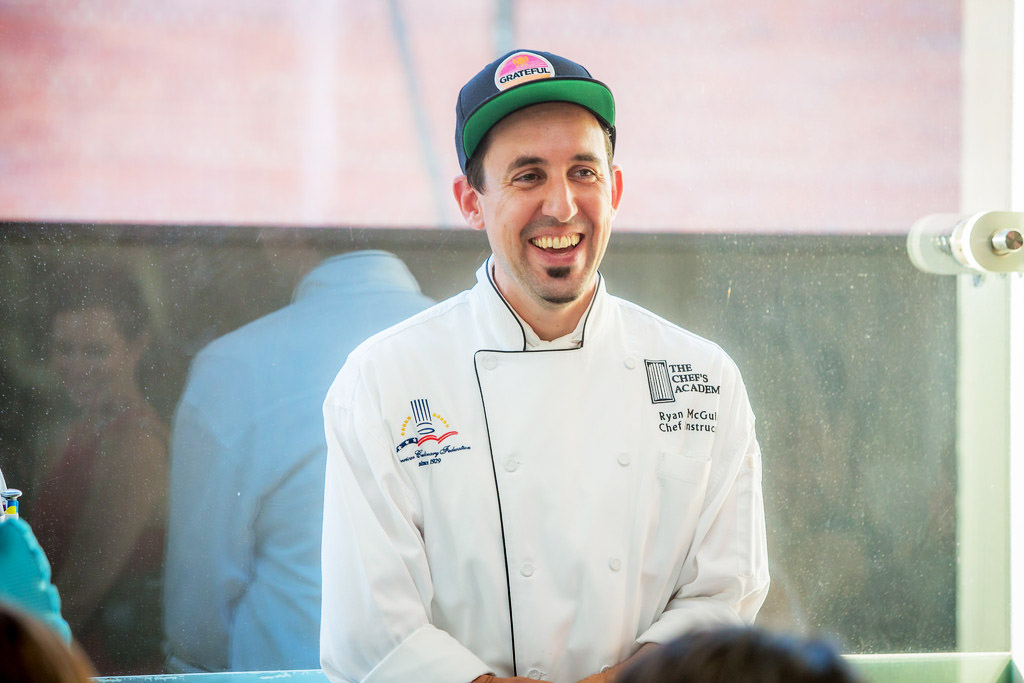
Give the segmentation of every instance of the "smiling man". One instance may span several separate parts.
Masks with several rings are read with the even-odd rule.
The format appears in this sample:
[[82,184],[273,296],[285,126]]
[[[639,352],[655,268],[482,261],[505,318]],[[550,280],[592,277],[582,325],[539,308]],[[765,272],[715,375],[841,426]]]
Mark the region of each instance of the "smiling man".
[[493,253],[477,273],[478,285],[368,340],[352,353],[324,401],[328,451],[324,525],[321,663],[331,680],[477,682],[515,678],[555,681],[612,681],[623,662],[695,628],[752,622],[767,592],[768,578],[758,444],[746,392],[734,363],[718,346],[610,294],[599,272],[623,189],[622,171],[612,163],[616,119],[611,91],[581,66],[551,53],[518,50],[486,66],[463,87],[457,103],[456,145],[463,172],[454,182],[454,196],[470,227],[485,230]]
[[462,175],[455,182],[455,193],[464,216],[472,227],[486,230],[493,253],[494,282],[503,297],[542,339],[554,339],[574,329],[594,295],[598,265],[603,257],[622,190],[622,170],[612,166],[605,144],[605,131],[590,110],[564,102],[542,102],[508,114],[489,131],[486,150],[478,150],[481,160],[481,180]]

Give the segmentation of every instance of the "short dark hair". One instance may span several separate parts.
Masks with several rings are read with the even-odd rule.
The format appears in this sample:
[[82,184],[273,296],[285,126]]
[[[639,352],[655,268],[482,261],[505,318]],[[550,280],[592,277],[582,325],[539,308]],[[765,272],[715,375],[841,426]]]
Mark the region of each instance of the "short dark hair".
[[[481,140],[473,154],[467,161],[466,170],[467,181],[470,186],[479,192],[485,192],[483,162],[490,145],[492,127]],[[614,147],[611,128],[595,116],[603,131],[610,174],[614,153]]]
[[857,683],[861,680],[831,644],[821,639],[806,639],[793,635],[770,632],[752,627],[726,627],[695,632],[680,637],[640,657],[623,670],[615,683]]

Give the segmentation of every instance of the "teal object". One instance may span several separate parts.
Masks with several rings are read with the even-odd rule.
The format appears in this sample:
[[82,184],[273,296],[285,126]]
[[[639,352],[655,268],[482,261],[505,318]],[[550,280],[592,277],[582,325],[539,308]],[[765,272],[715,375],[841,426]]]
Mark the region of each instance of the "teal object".
[[51,582],[51,568],[29,525],[22,519],[9,516],[0,522],[0,599],[25,611],[47,624],[67,642],[71,640],[70,627],[61,615],[59,594]]

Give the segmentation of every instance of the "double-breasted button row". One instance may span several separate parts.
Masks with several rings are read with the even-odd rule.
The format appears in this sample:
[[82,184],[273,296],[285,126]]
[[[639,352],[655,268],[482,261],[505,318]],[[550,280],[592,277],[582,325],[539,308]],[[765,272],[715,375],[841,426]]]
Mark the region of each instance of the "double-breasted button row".
[[[536,567],[531,562],[525,562],[520,565],[519,571],[522,576],[528,578],[534,575],[536,571]],[[614,572],[619,572],[622,568],[622,562],[620,558],[612,556],[608,562],[608,567]]]
[[[503,468],[510,473],[517,471],[520,466],[520,461],[514,456],[507,456],[503,462]],[[631,455],[625,452],[621,452],[616,457],[616,462],[624,468],[629,466],[632,461]]]

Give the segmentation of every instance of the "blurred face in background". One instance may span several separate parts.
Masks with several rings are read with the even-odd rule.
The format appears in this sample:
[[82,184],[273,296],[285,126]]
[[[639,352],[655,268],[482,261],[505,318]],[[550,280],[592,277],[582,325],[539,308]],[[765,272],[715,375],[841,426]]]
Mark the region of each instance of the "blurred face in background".
[[145,345],[144,334],[130,341],[120,329],[112,311],[102,306],[94,306],[79,310],[64,310],[55,315],[52,328],[52,363],[70,400],[79,408],[88,412],[121,402],[135,392],[135,372]]

